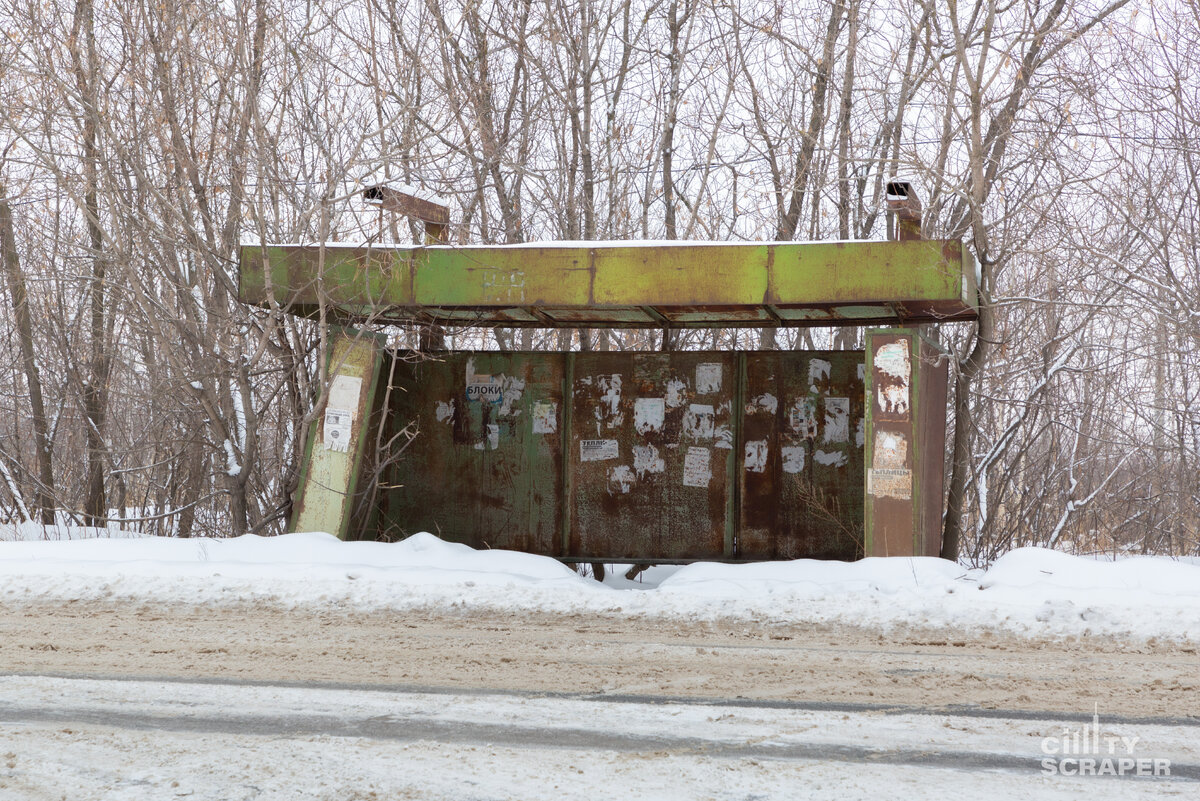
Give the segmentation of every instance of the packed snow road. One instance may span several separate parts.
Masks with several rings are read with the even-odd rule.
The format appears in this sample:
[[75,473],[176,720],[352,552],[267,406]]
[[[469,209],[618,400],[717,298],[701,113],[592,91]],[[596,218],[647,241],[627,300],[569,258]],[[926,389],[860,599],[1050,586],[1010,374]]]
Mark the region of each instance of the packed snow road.
[[529,799],[603,796],[674,799],[929,797],[964,792],[983,798],[1191,798],[1200,792],[1200,658],[1188,642],[1032,639],[984,631],[975,636],[897,629],[887,634],[841,625],[642,620],[615,616],[484,610],[363,612],[256,605],[201,607],[82,601],[0,605],[0,799],[146,799]]
[[866,798],[886,790],[889,798],[925,798],[968,793],[978,798],[1188,798],[1200,788],[1200,745],[1195,722],[1108,720],[1090,734],[1087,725],[1068,725],[1101,745],[1096,751],[1064,751],[1064,721],[1032,717],[853,708],[834,704],[670,701],[648,697],[577,697],[516,692],[420,692],[228,682],[177,682],[0,676],[0,746],[6,765],[0,772],[0,797],[18,799],[339,799],[552,799],[603,796],[673,799]]
[[0,604],[0,672],[189,679],[248,679],[272,682],[338,682],[392,687],[764,699],[930,707],[962,706],[1082,715],[1099,703],[1101,714],[1129,717],[1200,718],[1200,658],[1194,643],[1173,641],[1128,642],[1105,637],[1040,639],[983,631],[977,633],[895,627],[887,632],[836,624],[642,619],[593,613],[510,612],[483,609],[361,612],[255,604],[197,607],[128,602]]

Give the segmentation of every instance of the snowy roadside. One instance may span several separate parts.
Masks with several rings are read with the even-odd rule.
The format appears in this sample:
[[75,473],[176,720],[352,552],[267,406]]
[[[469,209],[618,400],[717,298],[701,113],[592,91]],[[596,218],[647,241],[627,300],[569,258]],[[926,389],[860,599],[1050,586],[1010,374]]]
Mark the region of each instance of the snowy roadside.
[[1080,724],[1051,719],[766,708],[743,705],[543,697],[506,693],[415,693],[212,683],[93,680],[35,676],[0,676],[4,728],[0,732],[0,797],[40,798],[103,799],[310,799],[316,801],[389,798],[546,800],[595,796],[658,799],[923,798],[966,795],[981,801],[1029,797],[1063,799],[1181,798],[1194,794],[1199,751],[1194,726],[1095,720],[1096,743],[1139,758],[1146,770],[1137,774],[1133,756],[1108,758],[1109,769],[1088,774],[1074,768],[1086,760],[1104,766],[1106,749],[1097,758],[1057,756],[1065,730],[1085,732]]
[[706,563],[647,571],[641,584],[617,577],[602,586],[552,559],[508,551],[478,551],[422,533],[399,543],[344,542],[322,533],[224,539],[116,538],[76,529],[52,531],[58,540],[33,539],[32,531],[0,526],[0,602],[123,601],[207,605],[267,603],[284,607],[320,607],[361,611],[432,608],[599,614],[694,620],[748,620],[766,624],[837,623],[878,628],[908,627],[973,632],[992,630],[1035,637],[1110,636],[1133,640],[1155,638],[1200,641],[1200,564],[1157,557],[1133,557],[1109,562],[1027,547],[1005,555],[985,572],[930,558],[867,559],[852,563],[805,560],[738,565]]

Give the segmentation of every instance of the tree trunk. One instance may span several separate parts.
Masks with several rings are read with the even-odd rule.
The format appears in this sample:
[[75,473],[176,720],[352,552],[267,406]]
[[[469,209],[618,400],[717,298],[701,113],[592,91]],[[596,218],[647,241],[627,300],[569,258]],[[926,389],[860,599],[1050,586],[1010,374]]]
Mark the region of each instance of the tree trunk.
[[797,156],[792,190],[787,210],[777,229],[776,237],[777,241],[788,241],[794,238],[797,230],[810,176],[810,168],[817,143],[820,129],[824,126],[826,97],[834,57],[838,31],[844,11],[843,0],[837,0],[832,7],[826,30],[822,59],[818,66],[814,87],[809,125],[803,134],[800,152]]
[[54,524],[55,492],[51,445],[48,433],[48,424],[44,403],[42,382],[33,343],[32,315],[29,308],[27,290],[17,248],[12,214],[4,185],[0,184],[0,261],[4,269],[12,300],[24,374],[29,391],[38,481],[34,497],[42,523],[49,525]]
[[[75,40],[72,52],[76,84],[82,103],[82,132],[84,187],[84,211],[91,255],[91,273],[88,292],[90,348],[89,370],[82,389],[86,431],[86,491],[84,507],[86,525],[102,525],[108,514],[104,473],[107,457],[105,438],[111,358],[107,340],[106,263],[103,232],[100,225],[98,178],[101,158],[97,139],[100,127],[97,86],[98,59],[94,30],[94,9],[91,0],[78,0],[75,10],[74,25]],[[81,49],[86,47],[86,63]]]

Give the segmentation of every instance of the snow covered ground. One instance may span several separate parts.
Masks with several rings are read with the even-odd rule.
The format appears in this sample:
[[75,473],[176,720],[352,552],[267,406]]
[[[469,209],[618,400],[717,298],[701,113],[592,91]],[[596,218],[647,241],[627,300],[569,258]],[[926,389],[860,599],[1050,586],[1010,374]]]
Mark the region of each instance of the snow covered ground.
[[986,571],[969,569],[934,558],[866,559],[852,563],[805,560],[739,565],[707,563],[651,569],[636,583],[622,578],[619,569],[603,586],[552,559],[508,551],[478,551],[422,533],[399,543],[344,542],[320,533],[222,539],[117,538],[105,531],[38,527],[0,527],[0,602],[133,599],[170,603],[213,604],[251,602],[361,610],[464,607],[573,613],[595,613],[698,620],[724,618],[771,622],[837,622],[876,627],[911,626],[968,630],[992,629],[1033,636],[1111,635],[1138,640],[1154,637],[1200,641],[1200,563],[1144,556],[1105,561],[1027,547],[1005,555]]
[[[940,797],[1073,799],[1190,798],[1196,792],[1200,755],[1195,726],[1100,720],[1094,731],[1077,721],[853,711],[678,702],[655,703],[500,693],[410,693],[214,683],[127,681],[0,676],[0,798],[68,798],[74,801],[150,801],[180,797],[203,801],[236,799],[338,801],[397,798],[558,800],[563,798],[712,799],[924,799]],[[1078,748],[1078,757],[1060,757],[1065,733],[1093,734],[1097,748]],[[1097,763],[1100,776],[1060,775],[1049,767],[1061,765],[1072,775],[1083,758]]]
[[[552,684],[531,689],[505,682],[454,686],[365,684],[338,667],[338,684],[276,676],[254,681],[239,679],[234,646],[220,620],[221,655],[201,637],[180,659],[185,671],[135,674],[120,668],[121,629],[70,601],[203,606],[202,618],[227,606],[236,617],[245,603],[280,607],[283,618],[300,617],[301,638],[339,630],[354,616],[333,615],[332,628],[303,629],[327,611],[452,610],[629,616],[660,632],[659,620],[844,623],[880,629],[920,626],[975,633],[989,629],[1036,637],[1105,634],[1128,638],[1200,639],[1200,563],[1141,557],[1104,562],[1035,548],[1014,551],[983,572],[928,558],[657,567],[630,582],[616,569],[602,585],[551,559],[507,551],[478,551],[422,533],[400,543],[345,543],[325,534],[185,540],[130,536],[99,530],[0,527],[0,602],[13,612],[9,656],[56,648],[49,618],[21,609],[22,602],[63,602],[64,616],[113,638],[97,662],[10,662],[0,670],[0,801],[46,798],[98,801],[212,800],[337,801],[594,798],[760,800],[939,797],[1072,799],[1193,798],[1200,783],[1200,750],[1190,677],[1191,644],[1159,659],[1117,643],[1133,677],[1123,697],[1108,684],[1048,679],[1069,715],[986,701],[1017,696],[1011,677],[1044,675],[1014,670],[1049,644],[1032,639],[1026,652],[986,651],[988,671],[979,671],[976,654],[929,651],[927,667],[912,669],[922,649],[904,655],[837,642],[809,644],[803,654],[770,641],[722,644],[730,659],[703,669],[730,675],[709,697],[673,696],[661,681],[644,689],[561,691],[558,678],[622,652],[607,640],[552,662]],[[879,702],[839,702],[801,690],[811,673],[782,698],[739,698],[748,651],[763,648],[784,661],[888,659],[873,680],[845,667],[850,682],[878,681]],[[941,686],[1000,686],[999,696],[972,690],[949,706],[900,704],[886,690],[912,673],[915,687],[932,675]],[[480,656],[495,639],[438,629],[431,638],[460,637],[455,659]],[[254,660],[293,659],[296,651],[276,652],[266,635],[246,629]],[[1067,671],[1095,657],[1093,640],[1063,643]],[[1129,691],[1171,700],[1165,712],[1122,708]],[[208,672],[192,670],[195,654],[212,654]],[[31,617],[39,640],[21,639]],[[358,657],[324,642],[347,664]],[[490,654],[496,665],[514,662],[501,651]],[[1165,676],[1157,688],[1142,685],[1151,674]],[[1099,775],[1078,775],[1085,758]],[[638,647],[684,649],[655,640]],[[321,610],[318,616],[291,615],[290,609]],[[55,664],[82,665],[54,675]],[[476,618],[452,613],[435,621]]]

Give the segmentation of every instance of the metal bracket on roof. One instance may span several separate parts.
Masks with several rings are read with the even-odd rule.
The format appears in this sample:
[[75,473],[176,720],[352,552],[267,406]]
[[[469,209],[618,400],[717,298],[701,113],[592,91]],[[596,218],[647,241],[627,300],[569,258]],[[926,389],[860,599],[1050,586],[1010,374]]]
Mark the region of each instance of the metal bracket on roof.
[[385,183],[370,185],[360,193],[364,202],[378,206],[385,210],[419,220],[424,224],[426,244],[445,244],[448,240],[449,210],[447,206],[402,190]]

